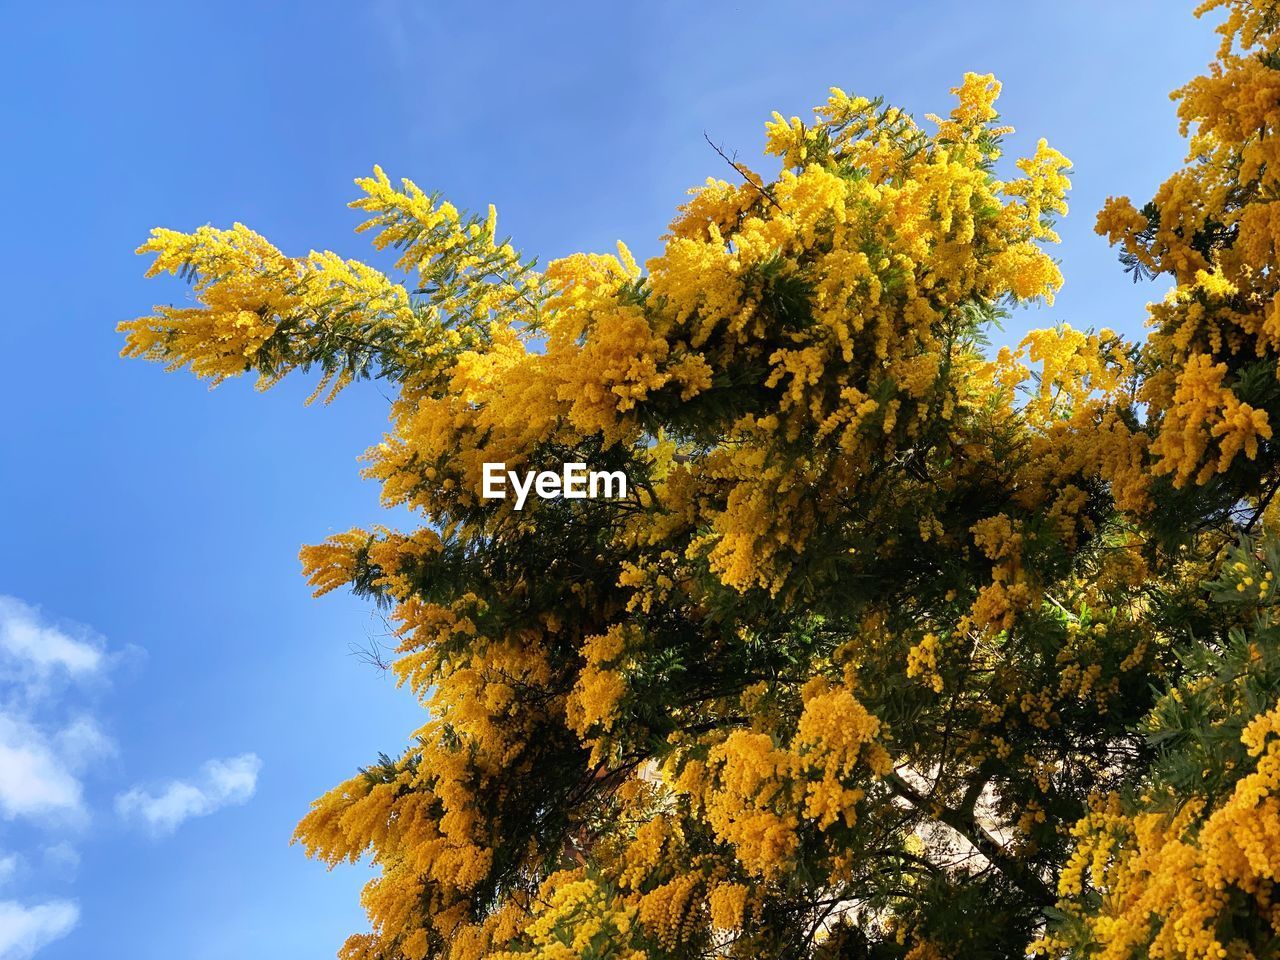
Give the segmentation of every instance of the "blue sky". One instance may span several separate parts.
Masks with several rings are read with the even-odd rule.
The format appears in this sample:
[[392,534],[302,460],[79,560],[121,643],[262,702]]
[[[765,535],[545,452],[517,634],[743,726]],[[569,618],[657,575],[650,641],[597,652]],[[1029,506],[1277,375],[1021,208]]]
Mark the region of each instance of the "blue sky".
[[1191,2],[946,2],[758,4],[345,4],[7,3],[0,55],[5,225],[0,244],[5,319],[0,325],[0,505],[0,960],[102,957],[273,960],[332,956],[345,934],[363,928],[356,891],[370,873],[363,865],[328,873],[287,842],[308,801],[384,750],[396,753],[423,716],[410,697],[349,653],[385,628],[362,602],[334,595],[314,602],[298,574],[298,545],[379,518],[376,487],[359,479],[356,456],[384,430],[387,403],[375,385],[348,390],[331,408],[301,406],[310,385],[290,382],[263,396],[238,381],[217,390],[118,356],[115,323],[186,295],[176,283],[142,280],[145,263],[131,253],[153,224],[183,229],[242,220],[293,254],[320,247],[364,257],[350,182],[377,163],[473,209],[497,203],[502,229],[543,260],[577,250],[611,251],[617,238],[648,257],[688,186],[730,173],[703,140],[704,131],[751,162],[771,110],[804,116],[832,84],[892,101],[920,115],[950,109],[949,90],[966,70],[993,71],[1005,84],[1002,113],[1018,130],[1009,150],[1030,149],[1042,134],[1076,163],[1076,186],[1060,252],[1068,283],[1054,309],[1019,313],[1008,334],[1058,321],[1138,332],[1151,287],[1133,287],[1091,225],[1108,193],[1145,199],[1183,157],[1168,91],[1203,68],[1216,46],[1208,25],[1190,19]]

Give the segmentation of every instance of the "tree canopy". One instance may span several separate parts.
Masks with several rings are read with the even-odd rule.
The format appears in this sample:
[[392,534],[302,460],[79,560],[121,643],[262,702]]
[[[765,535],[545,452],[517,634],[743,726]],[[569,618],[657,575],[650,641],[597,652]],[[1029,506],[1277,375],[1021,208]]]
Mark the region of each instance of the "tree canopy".
[[[392,670],[423,702],[424,723],[393,756],[384,755],[316,801],[295,834],[308,853],[330,864],[370,857],[379,869],[362,896],[372,926],[341,948],[344,960],[586,960],[707,957],[850,958],[1188,957],[1264,958],[1280,954],[1280,625],[1273,600],[1280,569],[1280,449],[1272,430],[1280,415],[1280,6],[1273,0],[1208,0],[1197,11],[1223,16],[1221,50],[1210,70],[1175,93],[1191,154],[1144,207],[1110,199],[1097,221],[1135,277],[1168,280],[1144,341],[1060,324],[994,351],[987,334],[1013,304],[1052,298],[1064,279],[1049,252],[1069,187],[1069,162],[1042,139],[1030,157],[1004,159],[995,78],[966,74],[948,114],[918,122],[900,109],[834,89],[809,123],[775,114],[766,131],[772,177],[742,165],[690,193],[653,260],[583,252],[540,267],[499,236],[495,211],[475,216],[382,171],[356,182],[375,248],[399,255],[390,273],[326,252],[291,258],[246,227],[156,230],[139,251],[192,282],[195,302],[123,323],[125,352],[216,381],[254,372],[264,388],[292,372],[318,372],[317,397],[374,377],[394,385],[390,432],[366,454],[387,506],[412,510],[417,529],[354,529],[301,551],[317,594],[344,587],[391,608],[399,643]],[[582,462],[628,476],[626,498],[497,500],[480,495],[484,462],[531,470]]]

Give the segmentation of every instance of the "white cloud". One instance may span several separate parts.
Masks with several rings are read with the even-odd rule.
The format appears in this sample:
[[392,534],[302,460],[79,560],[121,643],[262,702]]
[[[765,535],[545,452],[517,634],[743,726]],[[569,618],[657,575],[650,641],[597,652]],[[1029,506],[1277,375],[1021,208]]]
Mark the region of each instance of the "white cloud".
[[0,811],[7,820],[17,817],[55,817],[79,819],[83,814],[82,785],[73,772],[74,766],[61,757],[57,748],[57,735],[50,737],[30,723],[16,717],[0,713]]
[[13,901],[0,901],[0,960],[27,960],[43,947],[69,933],[79,920],[79,908],[75,902],[63,900],[55,900],[27,907]]
[[55,623],[36,608],[15,598],[0,594],[0,817],[11,820],[20,817],[67,822],[84,821],[83,787],[78,775],[95,760],[112,755],[116,746],[95,718],[82,710],[68,719],[65,695],[70,680],[80,684],[100,678],[111,664],[103,640],[88,627]]
[[42,677],[58,671],[80,677],[98,672],[105,665],[105,657],[100,640],[84,627],[75,629],[58,627],[43,619],[38,609],[10,596],[0,595],[0,649],[7,659],[25,667]]
[[115,804],[117,812],[122,818],[140,820],[152,833],[159,835],[171,833],[187,819],[211,814],[226,806],[244,804],[254,795],[262,760],[250,753],[224,760],[211,760],[204,764],[196,781],[171,781],[155,793],[136,787],[118,796]]
[[[0,820],[32,819],[47,829],[82,826],[88,817],[81,775],[94,761],[115,753],[115,744],[88,710],[82,695],[92,690],[119,658],[108,650],[102,638],[85,626],[54,622],[37,608],[0,593]],[[0,960],[28,960],[49,944],[67,935],[79,923],[79,905],[71,899],[47,899],[43,901],[0,899]],[[16,877],[73,877],[78,855],[71,845],[63,842],[44,847],[43,859],[34,850],[0,851],[0,883],[12,884]]]
[[95,761],[114,756],[117,751],[116,744],[103,730],[95,719],[87,715],[80,715],[56,734],[55,741],[58,753],[69,767],[76,770],[82,769]]

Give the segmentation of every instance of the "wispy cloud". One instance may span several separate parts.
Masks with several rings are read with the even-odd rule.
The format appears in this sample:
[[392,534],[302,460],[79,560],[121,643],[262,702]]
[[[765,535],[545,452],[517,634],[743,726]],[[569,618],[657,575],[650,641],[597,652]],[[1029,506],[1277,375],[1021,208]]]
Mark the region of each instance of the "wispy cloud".
[[79,680],[96,675],[106,667],[106,653],[101,638],[87,627],[51,623],[38,609],[12,596],[0,595],[0,678],[8,682],[10,693],[21,692],[30,696],[42,693],[47,682],[60,678]]
[[93,761],[114,752],[114,744],[93,717],[84,712],[68,719],[63,696],[69,684],[82,684],[102,677],[109,664],[104,641],[87,627],[53,622],[37,609],[13,597],[0,595],[0,817],[83,821],[83,788],[79,775]]
[[22,817],[80,819],[84,816],[82,784],[56,750],[56,734],[52,737],[32,724],[18,718],[0,713],[0,811],[7,820]]
[[28,907],[14,901],[0,901],[0,960],[27,960],[43,947],[69,933],[79,920],[79,908],[74,902],[63,900],[54,900]]
[[[93,805],[86,778],[93,767],[117,752],[117,745],[91,709],[112,668],[137,648],[109,648],[105,640],[88,627],[57,621],[22,600],[0,594],[0,821],[24,819],[53,837],[31,848],[0,851],[0,884],[8,884],[9,899],[0,899],[0,960],[29,960],[49,944],[68,935],[80,921],[80,907],[74,899],[13,895],[28,879],[68,881],[75,878],[79,861],[78,850],[65,839],[67,828],[78,829],[88,823]],[[208,815],[227,806],[246,803],[255,793],[262,761],[253,753],[205,762],[194,777],[166,782],[152,788],[137,786],[115,797],[115,810],[125,819],[137,822],[154,835],[169,834],[190,818]]]
[[172,834],[185,820],[211,814],[224,807],[246,803],[255,794],[261,761],[255,754],[250,753],[223,760],[211,760],[205,763],[194,781],[175,780],[164,785],[154,792],[136,787],[118,796],[115,804],[118,814],[123,818],[140,822],[156,835]]
[[66,628],[53,626],[43,621],[36,609],[11,596],[0,596],[0,645],[9,653],[42,669],[62,668],[73,673],[91,673],[102,666],[102,645],[91,632],[82,627],[77,630],[79,636],[71,636]]
[[[88,627],[53,620],[36,607],[10,596],[0,595],[0,820],[30,820],[46,830],[81,826],[89,819],[82,776],[97,760],[115,753],[115,743],[89,711],[87,693],[100,686],[116,658],[102,638]],[[0,960],[27,960],[47,945],[67,935],[80,920],[77,902],[60,898],[41,901],[0,899]],[[62,841],[46,848],[43,859],[30,851],[0,852],[0,883],[9,883],[20,873],[25,883],[29,874],[74,876],[75,849]]]

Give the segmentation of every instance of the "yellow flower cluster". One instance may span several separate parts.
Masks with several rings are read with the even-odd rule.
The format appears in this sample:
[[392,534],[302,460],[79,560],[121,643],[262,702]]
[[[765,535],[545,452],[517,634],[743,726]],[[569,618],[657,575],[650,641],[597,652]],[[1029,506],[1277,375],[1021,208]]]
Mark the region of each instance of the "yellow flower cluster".
[[[1217,473],[1225,472],[1240,452],[1252,460],[1257,456],[1259,439],[1271,439],[1272,431],[1267,413],[1240,402],[1232,391],[1222,384],[1229,370],[1226,363],[1214,363],[1210,355],[1196,354],[1188,357],[1169,406],[1165,409],[1162,430],[1150,449],[1159,459],[1155,465],[1156,472],[1173,473],[1175,486],[1182,486],[1191,478],[1202,485]],[[1211,445],[1216,445],[1216,459],[1207,455]]]
[[711,921],[715,928],[728,931],[740,929],[745,919],[749,891],[745,885],[734,883],[721,883],[711,890],[709,897],[709,906]]
[[1031,589],[1022,577],[1022,560],[1023,536],[1017,529],[1017,524],[1006,515],[1001,514],[974,524],[971,529],[975,543],[987,558],[994,562],[991,583],[982,589],[973,607],[973,621],[981,628],[991,631],[997,631],[1011,627],[1018,612],[1028,607],[1033,599]]
[[627,947],[636,918],[636,908],[623,906],[596,880],[572,872],[554,874],[545,881],[540,899],[544,903],[523,932],[522,943],[514,949],[497,951],[489,955],[489,960],[648,960],[645,952]]
[[[401,340],[400,349],[414,350],[418,325],[405,288],[367,265],[326,252],[299,259],[288,258],[262,237],[240,224],[227,231],[205,226],[189,234],[157,228],[138,252],[156,255],[147,276],[166,272],[191,278],[201,304],[197,307],[158,306],[154,315],[122,323],[118,329],[127,335],[123,355],[163,361],[169,370],[187,366],[195,376],[217,382],[257,369],[261,389],[297,367],[307,368],[319,359],[313,352],[325,338],[336,336],[333,318],[341,315],[344,328],[363,331],[361,336],[352,335],[347,345],[354,351],[372,349],[374,342],[360,338],[393,334]],[[355,363],[341,370],[327,368],[316,395],[332,382],[335,393],[350,381]]]
[[617,668],[625,650],[628,629],[616,625],[605,634],[588,638],[583,645],[583,655],[585,662],[572,695],[568,698],[567,711],[569,725],[586,741],[593,745],[593,757],[597,758],[604,741],[596,737],[595,733],[606,734],[614,725],[618,704],[627,691],[626,681]]
[[1274,307],[1280,283],[1275,271],[1280,223],[1272,201],[1279,175],[1280,73],[1269,62],[1280,49],[1273,0],[1209,0],[1197,7],[1197,15],[1226,8],[1221,53],[1211,72],[1192,81],[1175,93],[1184,134],[1191,132],[1188,165],[1164,182],[1149,205],[1139,212],[1127,198],[1110,198],[1097,220],[1097,231],[1122,247],[1134,270],[1170,276],[1176,284],[1163,302],[1150,306],[1152,333],[1144,349],[1144,364],[1150,372],[1138,396],[1157,427],[1151,450],[1158,473],[1172,474],[1175,485],[1205,484],[1243,457],[1256,458],[1260,442],[1271,439],[1269,415],[1238,393],[1247,387],[1249,365],[1260,363],[1272,373],[1280,359],[1280,327]]
[[427,294],[427,319],[433,329],[471,325],[482,335],[488,323],[538,325],[541,277],[521,260],[511,244],[496,240],[496,209],[491,205],[485,220],[464,217],[452,204],[425,193],[411,180],[405,179],[398,190],[379,166],[374,168],[374,176],[355,181],[365,195],[349,205],[371,215],[356,231],[377,230],[373,242],[376,249],[395,248],[401,253],[396,265],[401,270],[417,272],[419,289]]
[[911,678],[920,678],[936,692],[941,693],[945,684],[937,669],[940,641],[935,633],[926,633],[919,643],[912,646],[908,654],[907,668],[907,676]]
[[[1065,210],[1066,160],[1044,144],[1018,166],[1022,176],[1000,183],[986,169],[999,154],[991,121],[999,88],[990,77],[971,75],[954,91],[961,102],[930,138],[904,114],[834,90],[812,126],[779,118],[769,127],[769,149],[791,167],[767,188],[748,172],[748,183],[737,189],[715,181],[697,193],[673,225],[663,254],[648,264],[650,285],[660,307],[655,323],[665,338],[697,351],[713,377],[758,361],[769,368],[765,386],[777,390],[778,404],[765,415],[733,423],[729,446],[705,465],[729,489],[708,542],[710,562],[727,585],[781,590],[790,563],[835,504],[823,503],[816,489],[859,485],[863,464],[919,437],[940,406],[944,419],[989,402],[989,384],[973,378],[938,394],[941,370],[973,362],[956,347],[956,321],[975,300],[1051,298],[1062,278],[1038,242],[1054,240],[1047,217]],[[768,290],[781,283],[805,293],[808,323],[781,327]],[[821,444],[807,462],[780,464],[778,448],[811,436]]]
[[855,784],[883,775],[892,767],[888,753],[878,741],[882,727],[847,687],[833,686],[821,678],[811,681],[804,690],[803,709],[790,742],[780,745],[770,733],[740,730],[732,732],[709,752],[705,768],[699,762],[689,762],[673,784],[678,791],[699,792],[707,821],[718,837],[733,846],[737,859],[747,871],[762,877],[776,877],[788,867],[805,825],[822,832],[838,821],[851,827],[866,791]]
[[[1280,874],[1280,712],[1280,705],[1252,720],[1241,737],[1257,761],[1255,769],[1239,781],[1229,797],[1218,808],[1206,811],[1203,800],[1189,799],[1176,811],[1126,813],[1118,798],[1113,796],[1073,827],[1077,845],[1059,880],[1063,898],[1077,898],[1087,889],[1101,897],[1101,908],[1084,919],[1091,955],[1104,960],[1126,960],[1134,955],[1191,960],[1217,960],[1228,956],[1262,960],[1250,945],[1257,940],[1232,935],[1228,918],[1238,897],[1251,901],[1258,917],[1267,918],[1271,929],[1262,939],[1280,934],[1280,905],[1273,901],[1274,885]],[[1064,936],[1041,941],[1038,948],[1045,953],[1070,950],[1074,944]]]

